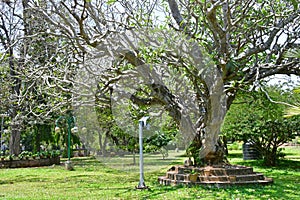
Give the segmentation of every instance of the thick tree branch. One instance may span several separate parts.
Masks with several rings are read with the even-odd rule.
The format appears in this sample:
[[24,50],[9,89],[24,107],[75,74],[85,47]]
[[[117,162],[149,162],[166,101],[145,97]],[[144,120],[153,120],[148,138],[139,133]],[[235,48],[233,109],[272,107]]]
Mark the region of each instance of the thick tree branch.
[[180,29],[181,30],[185,30],[186,32],[187,28],[186,23],[185,23],[183,18],[181,14],[180,13],[177,2],[175,1],[177,0],[168,0],[169,7],[171,11],[173,17]]
[[[165,85],[153,83],[149,85],[148,85],[151,89],[153,98],[147,99],[140,99],[134,96],[131,96],[132,100],[133,100],[140,104],[143,103],[150,104],[154,104],[160,103],[158,104],[163,105],[173,119],[179,124],[180,124],[181,116],[181,110],[179,105],[175,97]],[[124,55],[125,59],[127,60],[133,65],[137,67],[142,66],[146,66],[146,65],[142,60],[135,56],[136,55],[132,52],[126,52]],[[149,80],[158,80],[159,75],[153,72],[153,73],[149,74]]]
[[274,39],[279,32],[288,24],[299,18],[300,14],[300,8],[299,10],[292,14],[287,18],[280,21],[274,25],[273,29],[270,33],[267,40],[260,45],[256,47],[251,48],[247,51],[239,56],[236,60],[239,61],[243,60],[250,57],[250,56],[266,50],[271,46]]
[[261,67],[254,68],[247,72],[245,79],[246,82],[253,83],[259,80],[261,80],[267,77],[269,77],[273,75],[280,74],[290,75],[292,74],[300,76],[300,65],[299,61],[293,61],[284,64],[278,65],[267,64],[259,66]]

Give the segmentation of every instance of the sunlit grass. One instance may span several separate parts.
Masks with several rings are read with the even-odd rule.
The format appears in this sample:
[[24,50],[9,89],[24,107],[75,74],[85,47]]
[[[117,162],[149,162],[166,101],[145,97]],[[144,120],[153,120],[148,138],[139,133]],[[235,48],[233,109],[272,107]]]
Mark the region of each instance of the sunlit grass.
[[[161,169],[165,169],[167,165],[176,164],[182,164],[186,158],[181,156],[183,155],[185,151],[181,151],[177,152],[169,150],[168,157],[167,157],[163,159],[162,155],[160,154],[144,154],[143,158],[144,164],[144,170],[149,172],[152,171],[158,171]],[[133,155],[126,155],[121,157],[117,156],[111,157],[97,157],[97,159],[109,167],[123,171],[130,172],[139,172],[139,154],[135,155],[135,165]]]
[[[161,155],[149,156],[149,159],[145,159],[145,183],[151,189],[147,190],[136,190],[139,180],[138,166],[129,172],[123,169],[121,163],[122,159],[117,157],[113,158],[115,164],[118,163],[117,167],[111,167],[100,162],[96,159],[90,158],[77,158],[72,159],[75,169],[74,171],[66,171],[63,165],[37,168],[7,169],[0,169],[0,199],[62,199],[147,199],[237,199],[299,199],[300,193],[300,158],[300,147],[285,147],[286,156],[292,156],[294,160],[285,160],[280,162],[278,167],[269,168],[261,166],[261,161],[242,161],[242,154],[240,150],[230,152],[229,160],[233,164],[252,166],[254,170],[274,179],[274,184],[266,186],[254,185],[250,186],[223,188],[190,187],[182,186],[162,186],[158,184],[157,177],[164,175],[166,171],[172,164],[181,163],[184,158],[170,155],[173,159],[163,161]],[[126,158],[130,164],[132,157]],[[163,163],[155,163],[154,161],[161,162]]]

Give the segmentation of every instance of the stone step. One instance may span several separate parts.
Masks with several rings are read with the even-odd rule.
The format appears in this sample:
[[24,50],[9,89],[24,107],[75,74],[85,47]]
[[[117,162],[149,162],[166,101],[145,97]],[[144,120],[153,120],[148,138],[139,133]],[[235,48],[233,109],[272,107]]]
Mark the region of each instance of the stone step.
[[158,180],[160,184],[165,185],[209,185],[220,186],[225,187],[223,186],[241,185],[260,184],[264,185],[273,183],[273,180],[268,178],[266,178],[263,180],[242,181],[237,182],[225,181],[202,181],[194,182],[183,180],[174,180],[168,179],[165,177],[159,177]]
[[[254,174],[241,175],[223,176],[204,176],[198,175],[197,181],[236,181],[246,181],[259,180],[263,180],[264,178],[263,174],[258,173],[254,173]],[[190,178],[190,174],[181,174],[171,173],[167,173],[166,179],[167,178],[173,180],[178,180],[182,181],[186,180],[187,181],[191,181]]]
[[[257,173],[251,173],[253,174],[237,175],[222,175],[218,176],[212,175],[205,176],[205,175],[198,174],[198,180],[201,181],[244,181],[259,180],[263,180],[264,178],[263,174]],[[190,174],[178,174],[175,172],[167,172],[166,177],[167,178],[173,180],[190,180]]]
[[237,166],[233,166],[227,165],[229,166],[213,166],[198,168],[190,166],[187,167],[183,166],[174,166],[170,169],[168,171],[164,177],[159,177],[160,184],[167,185],[188,184],[207,185],[205,184],[212,185],[228,185],[259,184],[265,184],[272,183],[274,180],[266,178],[263,174],[254,172],[252,167]]
[[255,174],[240,175],[222,176],[199,176],[199,181],[226,181],[235,182],[246,181],[259,180],[263,180],[264,178],[264,176],[263,175],[258,173],[253,173]]
[[246,167],[236,166],[229,168],[213,168],[207,167],[203,168],[185,167],[181,167],[175,166],[168,170],[167,174],[173,174],[171,173],[181,174],[185,174],[196,173],[203,176],[207,176],[212,175],[217,176],[228,175],[244,175],[251,174],[255,173],[252,167]]
[[206,168],[202,171],[204,172],[199,174],[201,175],[208,176],[212,175],[215,176],[223,176],[238,175],[242,175],[253,174],[253,168],[251,167],[246,167],[244,168]]

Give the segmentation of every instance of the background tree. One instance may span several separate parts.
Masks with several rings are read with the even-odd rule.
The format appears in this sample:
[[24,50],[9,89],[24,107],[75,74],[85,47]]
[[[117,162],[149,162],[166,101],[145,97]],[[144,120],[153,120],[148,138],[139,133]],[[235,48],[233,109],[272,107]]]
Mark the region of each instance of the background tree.
[[287,102],[292,103],[295,99],[291,92],[282,90],[278,88],[272,87],[267,89],[268,93],[267,94],[259,89],[250,93],[239,93],[237,98],[231,107],[226,117],[222,130],[222,134],[229,138],[233,138],[244,142],[245,143],[252,143],[262,156],[265,164],[269,166],[273,166],[277,164],[277,161],[280,156],[280,146],[287,142],[292,140],[295,136],[299,134],[300,128],[299,130],[300,117],[286,118],[283,117],[283,113],[287,106],[277,103],[271,102],[270,98],[275,101],[279,101],[283,100]]
[[[63,114],[68,110],[72,109],[69,101],[71,94],[68,90],[72,85],[69,80],[75,68],[71,63],[76,62],[70,49],[71,45],[66,45],[67,42],[58,36],[48,33],[54,31],[56,28],[45,22],[43,17],[37,13],[33,13],[30,7],[30,1],[26,0],[22,1],[3,1],[0,3],[1,9],[1,23],[0,27],[1,55],[0,61],[1,65],[1,78],[1,83],[3,86],[1,92],[1,108],[10,115],[10,125],[11,135],[9,143],[10,153],[16,155],[20,153],[20,143],[22,131],[32,135],[33,142],[31,142],[35,150],[39,151],[40,143],[44,140],[48,141],[53,131],[54,122],[59,114]],[[46,1],[39,1],[39,6],[46,11],[48,7]],[[32,130],[43,130],[43,132],[39,131],[29,131]],[[9,90],[4,90],[4,88],[9,88]],[[64,56],[67,53],[68,57]]]
[[[9,92],[5,100],[4,110],[10,115],[11,121],[9,148],[11,154],[19,154],[20,150],[20,139],[22,128],[23,118],[22,114],[22,109],[20,105],[21,100],[20,97],[22,93],[22,82],[20,78],[20,72],[24,69],[24,65],[21,54],[23,47],[18,43],[21,36],[23,36],[22,27],[23,18],[22,17],[22,9],[24,5],[20,2],[3,1],[0,5],[1,7],[1,24],[0,28],[1,50],[1,65],[5,70],[5,76],[8,84]],[[4,89],[3,92],[2,94],[5,94]]]

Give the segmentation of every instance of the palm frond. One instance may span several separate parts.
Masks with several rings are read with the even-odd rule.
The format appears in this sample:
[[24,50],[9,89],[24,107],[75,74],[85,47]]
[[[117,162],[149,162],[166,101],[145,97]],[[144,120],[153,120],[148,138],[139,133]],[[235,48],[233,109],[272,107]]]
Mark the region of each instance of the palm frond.
[[300,49],[292,49],[288,51],[285,56],[291,58],[300,58]]
[[293,91],[295,93],[300,93],[300,87],[296,87]]
[[285,113],[284,117],[291,117],[296,115],[300,115],[300,107],[292,107],[288,109],[287,109]]

